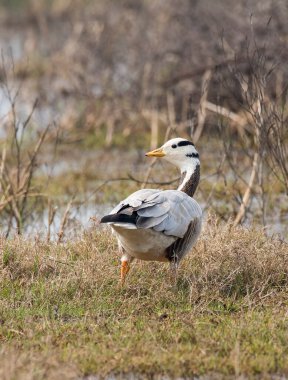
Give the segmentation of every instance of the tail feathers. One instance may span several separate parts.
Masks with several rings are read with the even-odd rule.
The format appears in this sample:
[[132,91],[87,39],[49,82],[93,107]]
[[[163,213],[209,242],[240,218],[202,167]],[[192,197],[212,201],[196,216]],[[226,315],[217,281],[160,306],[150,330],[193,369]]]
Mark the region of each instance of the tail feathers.
[[116,224],[120,223],[136,224],[136,219],[137,215],[136,213],[131,215],[123,214],[117,214],[107,215],[102,218],[100,222],[101,223],[109,223],[111,224],[118,223]]

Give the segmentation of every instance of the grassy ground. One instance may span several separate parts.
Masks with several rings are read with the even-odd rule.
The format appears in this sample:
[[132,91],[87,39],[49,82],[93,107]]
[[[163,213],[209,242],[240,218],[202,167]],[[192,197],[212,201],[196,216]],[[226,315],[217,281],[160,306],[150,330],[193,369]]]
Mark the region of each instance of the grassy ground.
[[288,374],[288,295],[288,245],[280,240],[267,238],[259,231],[240,228],[234,229],[229,225],[219,226],[213,218],[205,226],[202,236],[193,252],[183,262],[180,268],[176,286],[166,264],[136,262],[130,272],[126,286],[121,289],[118,284],[119,266],[115,241],[108,230],[102,230],[97,226],[80,240],[60,246],[16,238],[9,240],[1,239],[2,255],[0,289],[0,379],[68,379],[91,374],[105,375],[109,373],[135,373],[144,377],[156,375],[185,376],[211,374],[211,378],[234,377],[241,374],[252,377],[275,374]]

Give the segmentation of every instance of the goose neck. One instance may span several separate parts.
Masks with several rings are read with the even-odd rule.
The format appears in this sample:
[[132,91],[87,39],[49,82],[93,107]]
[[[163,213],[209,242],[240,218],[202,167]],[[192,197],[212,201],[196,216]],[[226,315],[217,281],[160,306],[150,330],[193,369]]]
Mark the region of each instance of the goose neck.
[[189,196],[193,197],[199,183],[200,177],[200,165],[198,162],[197,164],[181,168],[181,176],[179,185],[177,190],[185,192]]

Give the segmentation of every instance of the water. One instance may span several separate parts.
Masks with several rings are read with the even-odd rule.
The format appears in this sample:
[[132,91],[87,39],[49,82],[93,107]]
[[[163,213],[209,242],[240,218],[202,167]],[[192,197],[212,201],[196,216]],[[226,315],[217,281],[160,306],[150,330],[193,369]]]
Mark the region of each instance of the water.
[[[96,228],[97,223],[103,216],[111,211],[115,204],[107,203],[102,204],[88,201],[71,207],[65,230],[64,240],[80,238],[84,232],[92,228]],[[253,216],[253,211],[251,209],[243,226],[250,227],[255,226],[265,231],[269,235],[278,235],[285,240],[288,239],[288,215],[286,214],[282,216],[278,213],[267,218],[265,227],[262,226],[258,220],[257,222]],[[42,214],[37,214],[33,215],[32,220],[25,229],[25,235],[30,237],[35,236],[45,239],[47,235],[48,227],[48,210],[44,210]],[[57,240],[62,220],[66,207],[67,206],[62,206],[57,209],[53,223],[51,226],[51,240]],[[204,220],[206,219],[209,208],[208,211],[204,212]],[[204,208],[204,204],[199,203],[203,209]]]

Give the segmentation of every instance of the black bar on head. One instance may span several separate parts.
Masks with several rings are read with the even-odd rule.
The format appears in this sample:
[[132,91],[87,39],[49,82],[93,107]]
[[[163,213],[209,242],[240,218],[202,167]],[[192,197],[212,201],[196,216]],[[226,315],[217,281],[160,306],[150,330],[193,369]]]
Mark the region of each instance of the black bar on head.
[[190,154],[186,154],[186,157],[199,158],[199,154],[197,153],[194,153]]
[[183,140],[185,141],[180,141],[177,145],[178,147],[183,146],[192,145],[193,146],[195,145],[191,142],[187,140]]

